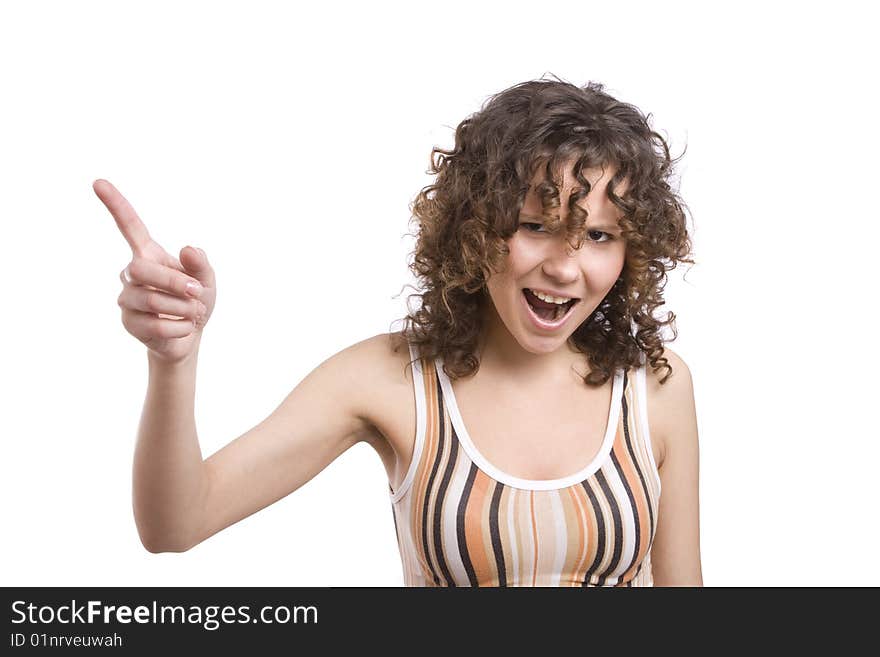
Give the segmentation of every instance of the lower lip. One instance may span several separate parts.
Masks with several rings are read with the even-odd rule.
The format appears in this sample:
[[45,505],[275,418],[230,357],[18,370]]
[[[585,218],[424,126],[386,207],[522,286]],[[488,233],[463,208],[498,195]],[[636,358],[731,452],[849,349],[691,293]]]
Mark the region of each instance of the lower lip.
[[561,328],[566,322],[572,314],[579,300],[572,304],[561,318],[553,322],[546,321],[537,316],[533,311],[530,305],[526,299],[525,292],[521,291],[521,295],[522,302],[525,306],[526,312],[531,319],[533,324],[539,329],[552,331]]

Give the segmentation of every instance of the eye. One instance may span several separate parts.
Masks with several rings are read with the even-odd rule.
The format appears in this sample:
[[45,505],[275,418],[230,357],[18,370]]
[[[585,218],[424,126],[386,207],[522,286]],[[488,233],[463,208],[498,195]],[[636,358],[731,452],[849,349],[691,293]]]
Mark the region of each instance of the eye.
[[522,222],[519,227],[525,227],[530,232],[541,232],[537,229],[543,229],[543,224],[532,222]]
[[591,240],[600,243],[611,241],[615,239],[612,235],[608,233],[603,231],[594,230],[590,230],[586,232],[589,238],[594,234],[598,234],[600,236],[605,236],[606,239],[599,239]]

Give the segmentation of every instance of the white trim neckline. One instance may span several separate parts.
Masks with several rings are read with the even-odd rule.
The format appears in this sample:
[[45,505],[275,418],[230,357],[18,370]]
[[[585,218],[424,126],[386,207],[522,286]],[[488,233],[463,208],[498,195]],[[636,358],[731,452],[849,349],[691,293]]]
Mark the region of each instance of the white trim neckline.
[[611,399],[604,439],[598,452],[587,465],[574,473],[557,479],[527,479],[514,476],[501,470],[492,464],[477,448],[471,439],[461,416],[451,383],[443,370],[443,360],[438,356],[436,360],[437,364],[435,368],[439,379],[453,427],[463,448],[475,465],[486,474],[503,484],[519,489],[544,491],[565,488],[583,481],[596,472],[605,461],[612,449],[620,416],[623,379],[622,371],[618,370],[614,376]]

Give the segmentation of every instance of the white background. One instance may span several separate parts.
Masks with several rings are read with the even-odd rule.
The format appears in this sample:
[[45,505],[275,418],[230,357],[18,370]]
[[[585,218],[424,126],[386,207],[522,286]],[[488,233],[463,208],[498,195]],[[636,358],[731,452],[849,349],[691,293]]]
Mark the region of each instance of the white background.
[[678,155],[687,145],[679,188],[692,213],[696,267],[671,273],[666,296],[680,333],[671,346],[689,364],[694,382],[700,434],[702,555],[705,585],[880,585],[873,558],[878,540],[875,309],[873,258],[878,237],[877,154],[876,36],[861,3],[731,3],[727,4],[450,2],[431,3],[9,2],[0,9],[0,213],[2,220],[2,392],[0,480],[3,532],[0,584],[6,585],[401,585],[402,576],[384,470],[372,448],[359,444],[292,495],[181,554],[150,554],[140,545],[131,509],[131,463],[148,373],[145,348],[123,329],[116,300],[131,251],[90,185],[99,176],[111,180],[131,201],[156,239],[174,254],[188,244],[204,248],[218,275],[218,304],[201,343],[195,416],[205,458],[262,420],[321,361],[354,342],[388,331],[404,314],[411,240],[408,204],[424,184],[432,145],[451,146],[454,127],[496,91],[550,72],[576,84],[599,80],[613,96],[641,107]]

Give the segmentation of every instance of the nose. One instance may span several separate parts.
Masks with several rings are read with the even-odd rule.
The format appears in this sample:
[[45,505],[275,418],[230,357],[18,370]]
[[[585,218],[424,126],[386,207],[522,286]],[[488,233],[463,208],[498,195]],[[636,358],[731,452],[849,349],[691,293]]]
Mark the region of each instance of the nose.
[[546,240],[547,247],[542,264],[542,270],[547,276],[561,284],[571,283],[577,279],[578,271],[578,264],[575,251],[565,238],[564,234],[559,234],[552,239]]

